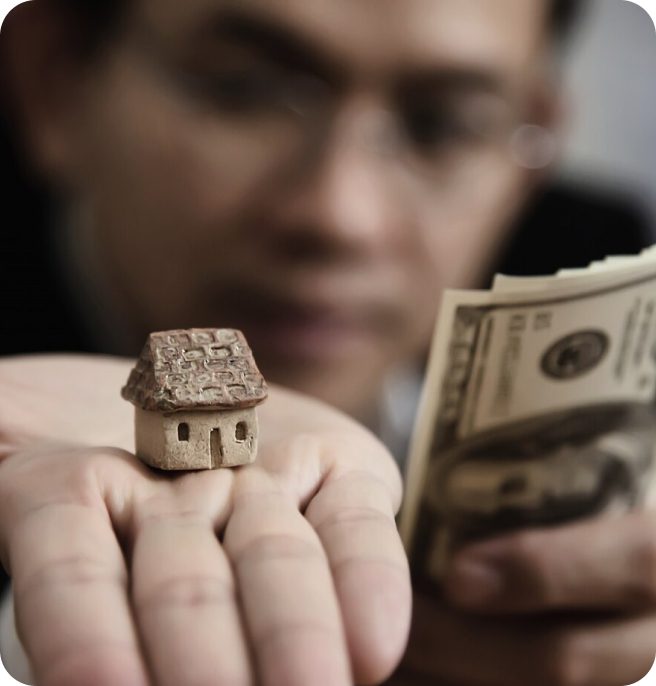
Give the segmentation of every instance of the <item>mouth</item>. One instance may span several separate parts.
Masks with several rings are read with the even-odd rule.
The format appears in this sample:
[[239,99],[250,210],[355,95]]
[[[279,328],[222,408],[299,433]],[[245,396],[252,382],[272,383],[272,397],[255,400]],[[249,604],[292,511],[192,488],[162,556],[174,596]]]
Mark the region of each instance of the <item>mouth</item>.
[[229,325],[243,330],[258,359],[280,362],[315,362],[342,361],[359,357],[370,352],[383,335],[388,333],[392,318],[391,308],[379,302],[359,302],[313,301],[311,297],[283,295],[263,290],[255,291],[242,288],[231,294],[223,292],[221,298],[222,311],[226,312]]
[[353,318],[318,310],[316,311],[291,311],[272,313],[265,319],[256,321],[252,320],[244,325],[252,341],[253,347],[263,350],[264,357],[271,356],[313,361],[348,358],[360,353],[372,343],[372,330]]

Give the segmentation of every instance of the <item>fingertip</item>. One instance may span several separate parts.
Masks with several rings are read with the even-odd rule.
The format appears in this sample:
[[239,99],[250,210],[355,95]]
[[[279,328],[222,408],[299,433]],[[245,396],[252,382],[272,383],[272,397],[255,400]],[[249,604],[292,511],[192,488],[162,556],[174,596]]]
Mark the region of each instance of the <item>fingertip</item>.
[[344,570],[338,581],[338,592],[342,600],[346,636],[352,658],[352,667],[356,683],[365,685],[380,683],[390,676],[400,661],[406,648],[410,628],[412,601],[409,573],[404,568],[384,562],[369,562],[368,583],[363,583],[362,569]]

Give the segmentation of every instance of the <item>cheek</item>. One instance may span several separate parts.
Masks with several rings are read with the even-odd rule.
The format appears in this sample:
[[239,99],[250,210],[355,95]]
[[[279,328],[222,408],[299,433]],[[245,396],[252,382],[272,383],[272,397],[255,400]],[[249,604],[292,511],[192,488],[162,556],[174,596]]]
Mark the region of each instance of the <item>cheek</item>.
[[424,207],[425,245],[426,260],[431,263],[436,285],[440,288],[467,288],[480,287],[481,281],[498,258],[500,250],[518,212],[526,200],[528,189],[524,173],[519,167],[508,163],[488,172],[484,182],[464,188],[447,202]]
[[218,231],[224,231],[251,204],[261,188],[278,175],[289,147],[289,139],[266,124],[251,125],[220,117],[218,113],[193,106],[182,98],[167,94],[119,69],[101,100],[95,116],[87,164],[97,201],[104,213],[110,215],[115,225],[138,224],[139,235],[154,239],[163,248],[172,242],[178,250],[180,229],[200,247]]
[[103,170],[112,177],[101,180],[100,188],[113,189],[111,201],[143,215],[151,227],[162,238],[161,229],[173,221],[184,221],[188,231],[203,232],[209,227],[213,229],[225,217],[236,213],[251,198],[264,179],[271,175],[270,163],[262,154],[262,150],[243,137],[209,122],[191,122],[180,116],[163,119],[163,115],[153,116],[152,127],[142,130],[140,125],[147,126],[149,120],[145,117],[125,130],[118,130],[114,148],[101,153],[109,163]]
[[406,261],[406,278],[409,292],[407,312],[408,331],[418,347],[423,345],[432,332],[442,293],[445,288],[475,288],[481,286],[481,279],[485,277],[499,256],[500,248],[518,210],[525,201],[527,189],[522,172],[516,167],[508,165],[499,167],[496,173],[488,177],[488,184],[476,184],[476,193],[467,187],[458,195],[440,197],[438,193],[427,194],[424,200],[416,202],[419,212],[419,227],[411,258]]
[[246,127],[220,120],[214,113],[197,111],[131,80],[129,75],[119,74],[99,99],[87,130],[82,192],[92,202],[92,208],[109,271],[123,279],[127,295],[142,304],[142,309],[175,317],[195,306],[197,295],[222,266],[240,264],[248,257],[247,248],[238,238],[241,224],[260,192],[277,174],[284,157],[274,144],[275,138],[270,127]]

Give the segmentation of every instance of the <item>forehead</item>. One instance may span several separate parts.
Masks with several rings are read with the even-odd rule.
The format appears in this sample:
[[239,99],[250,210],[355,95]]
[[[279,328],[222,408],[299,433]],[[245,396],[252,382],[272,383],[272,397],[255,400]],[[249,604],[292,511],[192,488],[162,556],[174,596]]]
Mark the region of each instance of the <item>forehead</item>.
[[223,17],[237,15],[274,25],[301,37],[308,43],[348,65],[356,65],[374,70],[383,70],[397,65],[429,66],[434,63],[481,64],[508,71],[521,71],[540,48],[543,36],[547,0],[184,0],[138,0],[136,11],[155,30],[182,49],[186,43],[212,39],[212,27],[220,26]]

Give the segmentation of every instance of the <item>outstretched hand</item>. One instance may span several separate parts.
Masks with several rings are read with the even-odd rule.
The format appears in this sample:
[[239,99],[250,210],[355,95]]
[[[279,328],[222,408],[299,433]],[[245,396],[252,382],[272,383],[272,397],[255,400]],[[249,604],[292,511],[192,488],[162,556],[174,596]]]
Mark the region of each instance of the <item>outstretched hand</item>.
[[232,685],[256,683],[285,685],[375,683],[385,678],[402,656],[408,629],[411,603],[408,568],[393,518],[401,499],[401,480],[392,459],[374,438],[348,418],[315,401],[275,388],[260,410],[260,447],[257,463],[240,469],[170,475],[147,469],[130,453],[132,408],[119,398],[119,388],[127,377],[131,363],[108,358],[46,357],[9,359],[0,363],[0,534],[0,559],[12,576],[18,628],[39,685]]

